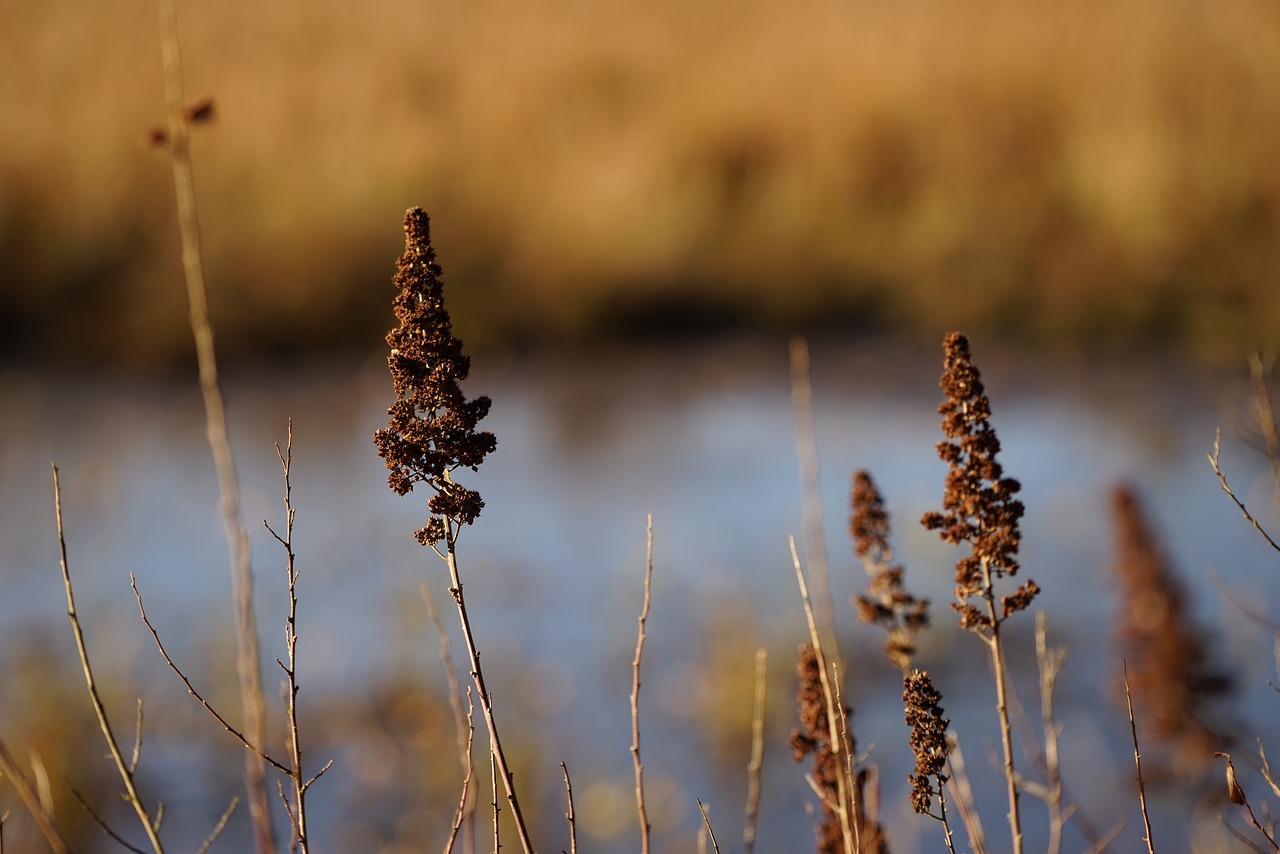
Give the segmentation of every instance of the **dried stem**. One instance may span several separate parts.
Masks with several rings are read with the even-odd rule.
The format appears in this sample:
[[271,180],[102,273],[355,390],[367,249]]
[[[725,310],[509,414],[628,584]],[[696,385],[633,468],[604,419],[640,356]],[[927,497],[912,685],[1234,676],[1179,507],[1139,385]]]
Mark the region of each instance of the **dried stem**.
[[1130,688],[1127,669],[1127,661],[1122,666],[1127,707],[1133,744],[1140,805],[1145,833],[1144,838],[1149,854],[1154,854],[1151,826],[1148,814],[1145,796],[1145,782],[1142,771],[1141,760]]
[[719,854],[720,850],[713,831],[706,808],[700,799],[696,799],[713,849],[716,854]]
[[131,805],[143,827],[152,848],[159,854],[164,850],[155,827],[155,823],[149,814],[136,788],[134,771],[122,754],[111,727],[92,672],[80,623],[76,612],[72,584],[70,577],[63,523],[59,470],[52,465],[54,489],[56,521],[61,569],[68,609],[68,614],[86,683],[88,693],[105,740],[126,792],[125,799]]
[[957,740],[952,736],[949,743],[950,751],[947,764],[954,802],[959,811],[974,854],[987,854],[985,843],[985,832],[976,805],[973,792],[968,778],[963,754]]
[[640,675],[643,650],[646,634],[646,624],[651,604],[651,585],[653,569],[653,531],[652,514],[649,514],[647,524],[646,551],[646,562],[642,610],[638,619],[638,636],[632,665],[633,683],[630,699],[632,732],[631,752],[633,757],[636,803],[640,828],[642,854],[649,854],[651,825],[648,818],[645,797],[643,775],[644,768],[640,753],[639,694],[641,684]]
[[[227,421],[219,380],[212,327],[209,320],[196,201],[189,145],[190,112],[185,112],[176,0],[158,0],[168,125],[168,147],[173,172],[182,250],[182,258],[206,417],[208,438],[215,464],[221,497],[220,503],[229,546],[238,645],[237,664],[245,728],[252,743],[265,744],[265,707],[259,658],[259,646],[252,604],[252,576],[248,530],[242,519],[238,482],[228,435]],[[260,854],[276,851],[262,757],[253,751],[246,755],[245,779],[255,847]]]
[[576,854],[577,850],[576,825],[573,795],[571,783],[566,763],[561,762],[565,785],[567,809],[565,816],[568,824],[570,837],[570,854]]
[[812,643],[820,672],[827,718],[829,746],[843,772],[837,775],[837,784],[839,803],[832,805],[839,820],[846,851],[861,852],[861,847],[859,822],[854,821],[856,782],[847,771],[846,759],[850,753],[840,721],[841,716],[828,670],[827,659],[823,649],[819,628],[794,538],[791,537],[789,544]]
[[445,558],[449,568],[452,584],[450,591],[458,611],[471,666],[471,674],[478,696],[490,742],[490,750],[496,775],[500,774],[503,787],[510,806],[522,849],[525,854],[533,854],[534,849],[530,839],[514,786],[513,775],[509,768],[502,746],[493,712],[492,697],[487,689],[480,663],[480,654],[477,647],[466,607],[456,554],[457,529],[452,517],[444,516],[446,550]]
[[1057,854],[1061,850],[1063,829],[1069,813],[1063,809],[1064,798],[1059,757],[1059,739],[1063,727],[1056,723],[1053,714],[1053,699],[1057,678],[1066,660],[1066,650],[1061,648],[1050,648],[1047,643],[1047,618],[1043,610],[1036,614],[1036,651],[1039,674],[1041,720],[1045,743],[1044,758],[1044,768],[1046,775],[1046,802],[1049,812],[1049,837],[1046,854]]
[[753,854],[757,832],[761,785],[761,775],[763,762],[765,722],[767,703],[767,649],[762,647],[757,649],[755,660],[754,697],[752,721],[752,750],[747,769],[748,786],[745,811],[746,815],[743,837],[743,854]]

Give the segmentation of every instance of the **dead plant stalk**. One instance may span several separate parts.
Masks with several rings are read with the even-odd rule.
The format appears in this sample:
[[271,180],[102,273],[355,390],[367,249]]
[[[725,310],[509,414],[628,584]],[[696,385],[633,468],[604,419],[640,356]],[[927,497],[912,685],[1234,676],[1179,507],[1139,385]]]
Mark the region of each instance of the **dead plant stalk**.
[[[265,706],[259,662],[259,647],[252,602],[252,575],[248,532],[242,518],[237,475],[229,440],[225,410],[219,382],[213,333],[209,319],[192,167],[190,158],[188,118],[185,114],[176,0],[158,0],[167,113],[169,154],[173,173],[185,279],[207,423],[207,432],[219,481],[220,504],[230,548],[233,597],[235,604],[238,651],[237,666],[245,728],[249,741],[258,746],[265,745]],[[265,778],[265,762],[250,750],[245,754],[247,794],[255,847],[260,854],[276,851]]]

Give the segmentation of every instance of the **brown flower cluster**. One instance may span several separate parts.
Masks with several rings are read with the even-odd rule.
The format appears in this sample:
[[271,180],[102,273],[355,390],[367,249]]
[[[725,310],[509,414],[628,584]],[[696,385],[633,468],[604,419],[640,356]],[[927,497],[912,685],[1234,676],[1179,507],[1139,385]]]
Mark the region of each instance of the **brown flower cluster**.
[[884,651],[892,664],[906,671],[916,650],[913,641],[915,633],[929,625],[929,600],[915,598],[903,585],[904,567],[893,564],[893,553],[889,545],[890,520],[881,495],[870,475],[864,470],[859,470],[853,477],[850,533],[853,539],[855,555],[861,559],[869,577],[868,595],[859,595],[853,598],[861,622],[876,623],[888,633]]
[[[925,672],[916,670],[904,677],[904,690],[905,720],[911,731],[910,742],[915,759],[915,769],[908,779],[912,786],[910,797],[913,809],[918,814],[932,814],[930,809],[933,796],[941,796],[942,786],[949,780],[944,770],[950,749],[947,739],[949,720],[943,717],[944,711],[940,704],[941,695],[933,686],[930,676]],[[936,779],[937,787],[932,784]]]
[[1112,496],[1112,511],[1116,532],[1115,572],[1120,594],[1118,638],[1127,666],[1131,693],[1141,711],[1140,720],[1154,737],[1171,748],[1170,755],[1175,761],[1174,770],[1193,772],[1206,765],[1220,740],[1207,722],[1206,703],[1229,690],[1231,680],[1211,667],[1208,658],[1209,641],[1193,623],[1186,609],[1185,595],[1144,514],[1136,492],[1129,486],[1118,486]]
[[406,495],[420,482],[435,490],[428,504],[432,517],[415,535],[425,545],[434,545],[446,537],[445,518],[457,525],[473,523],[485,505],[478,492],[465,488],[453,480],[450,472],[463,467],[475,470],[497,446],[493,433],[476,431],[477,423],[487,415],[492,401],[486,396],[467,401],[458,384],[467,378],[471,362],[462,350],[462,342],[453,335],[450,317],[444,303],[441,271],[430,243],[428,215],[419,208],[411,208],[404,217],[406,244],[393,281],[400,288],[393,305],[400,324],[385,337],[391,348],[388,362],[397,398],[388,410],[389,426],[374,433],[374,441],[389,470],[389,486],[400,495]]
[[995,612],[992,585],[996,578],[1016,575],[1018,569],[1017,552],[1021,537],[1019,525],[1025,506],[1014,497],[1020,490],[1020,483],[1006,476],[996,458],[1001,446],[990,420],[992,410],[977,368],[972,361],[967,337],[959,333],[951,333],[944,339],[944,369],[940,383],[946,399],[939,409],[944,439],[937,447],[938,456],[950,466],[945,483],[942,512],[927,512],[921,522],[927,529],[939,531],[941,539],[954,544],[970,542],[972,553],[957,563],[954,609],[960,613],[960,625],[986,635],[996,628],[993,624],[1028,606],[1040,590],[1032,580],[1001,600],[999,613],[985,614],[968,600],[978,595],[988,600]]

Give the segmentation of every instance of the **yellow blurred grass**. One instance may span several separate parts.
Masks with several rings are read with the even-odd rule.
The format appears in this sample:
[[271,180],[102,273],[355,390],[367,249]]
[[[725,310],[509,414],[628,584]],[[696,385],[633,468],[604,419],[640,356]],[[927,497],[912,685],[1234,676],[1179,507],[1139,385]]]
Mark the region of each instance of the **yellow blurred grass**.
[[[383,275],[399,250],[384,228],[412,203],[428,208],[454,294],[457,318],[474,341],[589,334],[595,329],[721,312],[738,321],[782,327],[832,318],[927,332],[956,327],[1087,344],[1151,336],[1202,351],[1237,352],[1241,336],[1264,340],[1280,329],[1275,287],[1280,265],[1280,9],[1260,0],[1222,0],[1211,5],[1163,0],[792,2],[710,0],[368,3],[188,1],[180,8],[189,92],[215,95],[220,119],[196,141],[196,164],[221,342],[228,348],[334,342],[385,325]],[[143,129],[163,119],[152,6],[2,1],[7,26],[0,38],[1,297],[13,320],[63,330],[119,357],[160,358],[186,350],[166,171],[137,142]]]

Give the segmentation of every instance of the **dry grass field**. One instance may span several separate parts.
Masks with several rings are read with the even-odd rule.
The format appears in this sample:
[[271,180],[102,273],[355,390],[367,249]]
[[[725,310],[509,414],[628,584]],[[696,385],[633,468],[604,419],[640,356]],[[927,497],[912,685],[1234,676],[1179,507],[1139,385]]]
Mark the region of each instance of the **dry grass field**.
[[[411,204],[424,204],[440,224],[436,240],[450,261],[456,316],[477,347],[730,327],[884,329],[928,336],[956,327],[1073,349],[1160,343],[1236,360],[1242,338],[1270,341],[1280,325],[1275,283],[1280,264],[1280,10],[1261,0],[1226,0],[1213,4],[1087,0],[1031,5],[1010,0],[870,2],[494,2],[245,3],[186,2],[180,10],[188,92],[215,97],[218,117],[194,146],[215,315],[224,353],[260,355],[365,342],[386,324],[385,260],[398,250],[382,224]],[[167,169],[138,140],[163,117],[155,16],[151,4],[5,3],[0,51],[0,335],[10,355],[69,353],[152,367],[187,353]]]

